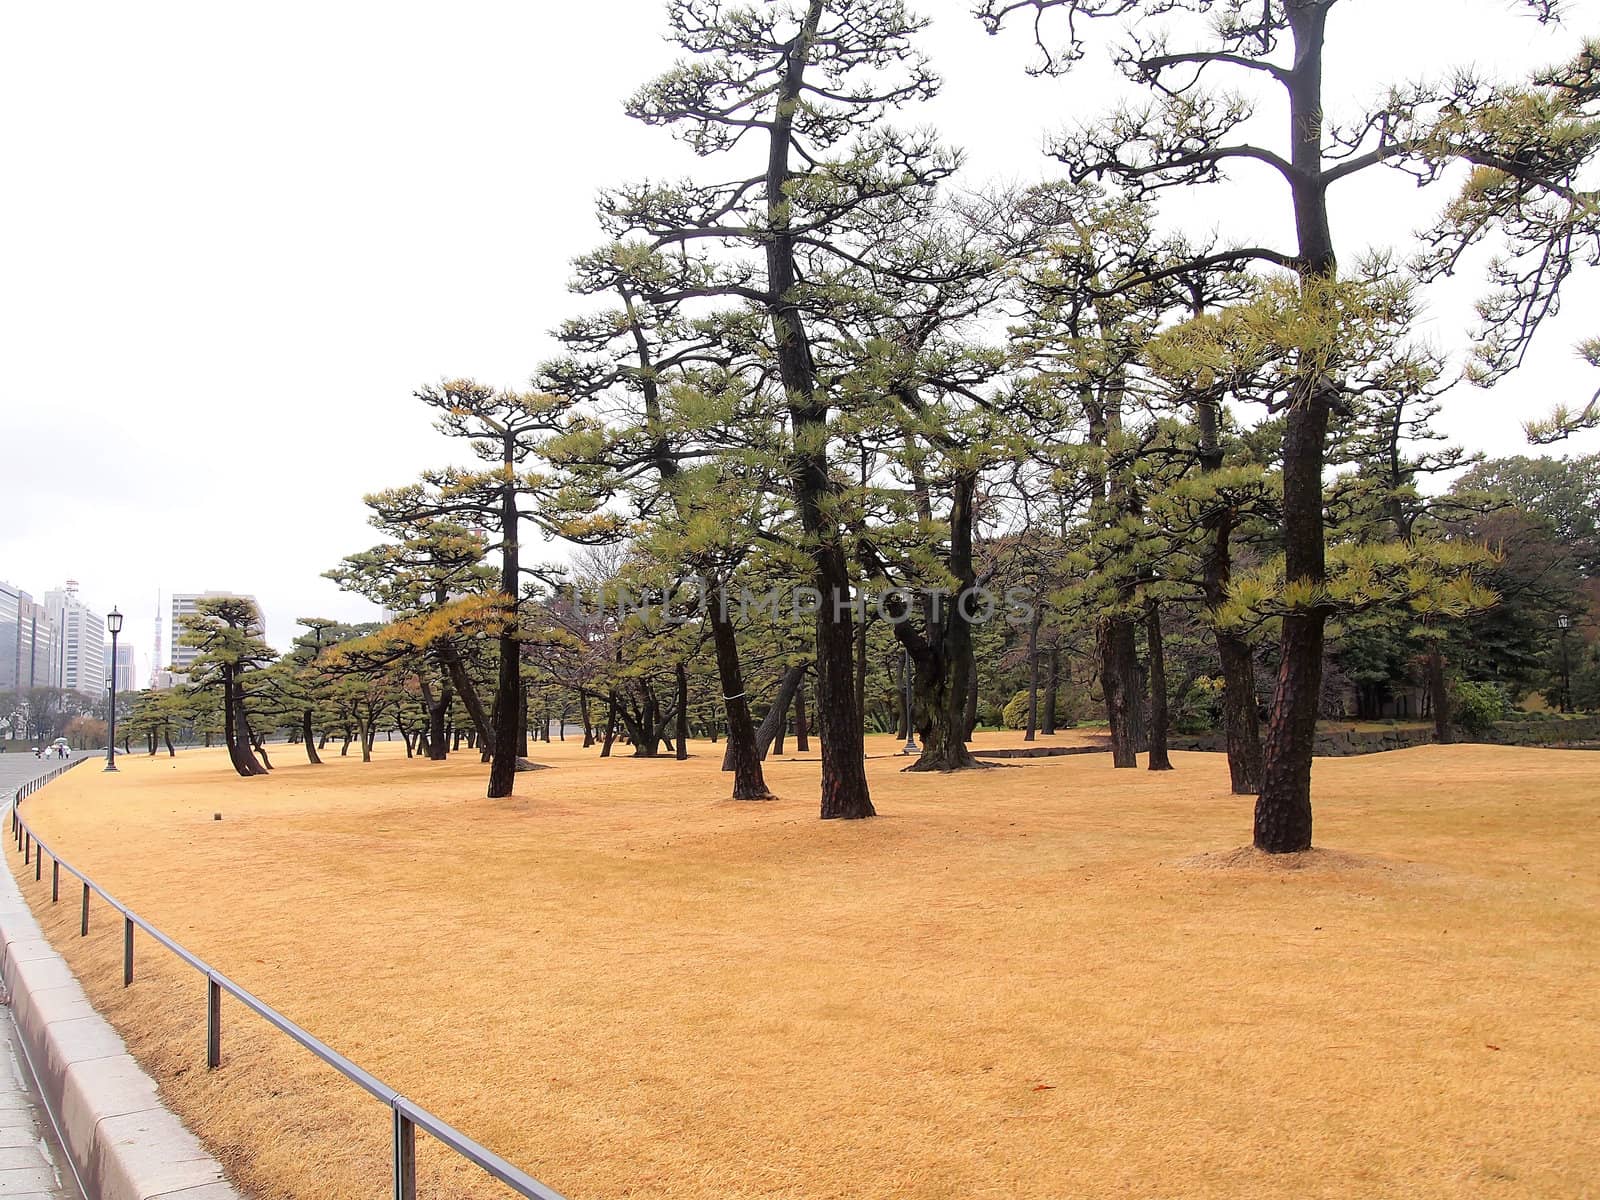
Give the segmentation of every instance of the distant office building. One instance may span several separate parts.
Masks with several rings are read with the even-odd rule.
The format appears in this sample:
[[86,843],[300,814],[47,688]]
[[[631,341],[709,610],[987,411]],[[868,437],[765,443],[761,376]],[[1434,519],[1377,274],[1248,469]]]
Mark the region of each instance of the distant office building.
[[25,592],[20,611],[18,656],[18,689],[37,687],[60,687],[59,657],[57,651],[57,632],[44,605],[27,598]]
[[13,691],[18,687],[21,632],[21,605],[26,594],[14,585],[0,581],[0,691]]
[[118,693],[135,691],[137,687],[135,675],[135,657],[134,646],[127,644],[118,644],[116,648],[115,665],[115,689]]
[[61,686],[55,629],[45,606],[34,601],[29,593],[9,583],[0,582],[0,691],[26,691],[32,688]]
[[104,616],[86,607],[79,598],[77,581],[68,581],[62,588],[45,592],[44,604],[58,641],[54,648],[59,666],[59,687],[97,697],[105,688],[109,677],[105,642],[107,635]]
[[[172,648],[169,665],[173,675],[187,676],[189,669],[199,652],[195,647],[181,644],[186,631],[182,621],[183,616],[196,614],[198,602],[205,599],[229,597],[249,600],[260,613],[260,606],[253,596],[237,592],[208,590],[200,593],[174,593],[171,598],[171,612],[170,633]],[[259,635],[264,634],[264,629],[259,626],[253,631]]]

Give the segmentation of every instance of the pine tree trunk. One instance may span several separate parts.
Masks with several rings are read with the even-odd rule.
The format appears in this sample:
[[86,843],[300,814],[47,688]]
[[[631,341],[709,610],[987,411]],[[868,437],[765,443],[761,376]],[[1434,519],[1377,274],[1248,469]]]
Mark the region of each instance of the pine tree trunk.
[[711,629],[728,730],[722,765],[722,769],[733,773],[732,798],[738,800],[761,800],[773,798],[765,782],[761,761],[763,756],[757,742],[741,667],[735,627],[727,605],[725,589],[718,585],[711,591],[706,616]]
[[[1311,848],[1313,828],[1310,786],[1322,681],[1326,610],[1316,605],[1283,616],[1279,673],[1264,747],[1262,787],[1255,806],[1254,845],[1267,853],[1295,853]],[[1324,305],[1322,287],[1337,276],[1323,173],[1323,117],[1322,68],[1328,5],[1292,4],[1285,9],[1294,35],[1293,66],[1288,79],[1293,175],[1291,187],[1298,239],[1302,305]],[[1284,575],[1287,585],[1320,590],[1327,582],[1323,517],[1323,477],[1333,382],[1317,375],[1304,366],[1287,410],[1282,452]]]
[[806,705],[806,689],[802,686],[796,690],[794,702],[794,722],[796,749],[796,753],[807,753],[809,749],[809,744]]
[[440,643],[439,656],[457,693],[461,698],[471,720],[476,736],[474,748],[492,747],[492,732],[491,723],[484,711],[480,696],[454,645],[447,640]]
[[[502,574],[500,584],[506,625],[499,638],[499,656],[489,779],[486,796],[492,799],[512,796],[515,784],[519,739],[525,723],[518,631],[518,599],[520,591],[519,520],[515,486],[509,479],[501,489]],[[509,477],[515,470],[515,449],[509,436],[503,448],[503,468]]]
[[[958,588],[948,604],[934,608],[927,622],[928,639],[917,642],[908,626],[896,627],[911,654],[915,674],[916,698],[914,713],[923,718],[921,755],[909,770],[946,772],[984,767],[967,749],[967,708],[975,662],[972,644],[972,618],[976,614],[972,538],[977,476],[969,471],[955,476],[949,520],[951,533],[948,566]],[[1036,651],[1037,619],[1030,631],[1030,646]]]
[[1426,663],[1426,670],[1429,696],[1433,715],[1436,743],[1441,744],[1450,744],[1454,742],[1444,656],[1437,644],[1430,647]]
[[789,666],[781,678],[777,695],[756,732],[756,747],[759,759],[764,760],[772,743],[778,736],[792,704],[795,689],[802,685],[806,668],[802,663]]
[[[921,718],[916,730],[921,738],[921,751],[916,762],[905,769],[909,772],[948,772],[980,768],[987,765],[974,758],[967,747],[964,734],[966,702],[969,690],[970,657],[951,645],[961,638],[949,636],[953,631],[947,625],[944,640],[935,648],[923,647],[913,659],[914,677],[914,718]],[[964,622],[958,622],[963,630],[971,630]]]
[[617,699],[614,692],[609,697],[606,723],[600,757],[605,758],[611,755],[616,726],[617,708]]
[[1039,611],[1036,607],[1030,624],[1027,645],[1027,654],[1029,670],[1028,699],[1028,714],[1023,741],[1030,742],[1035,741],[1038,722],[1039,698],[1039,666],[1037,642],[1040,619]]
[[1150,712],[1148,769],[1152,771],[1173,770],[1168,751],[1169,717],[1163,641],[1159,603],[1151,602],[1148,608],[1146,631],[1148,644]]
[[676,666],[677,702],[676,727],[676,758],[681,761],[689,758],[687,745],[689,725],[689,691],[687,670],[683,662],[679,661]]
[[1059,684],[1060,655],[1058,646],[1052,645],[1047,656],[1046,686],[1041,727],[1041,733],[1049,737],[1057,732],[1057,711]]
[[309,764],[320,765],[321,761],[315,743],[313,725],[313,710],[309,707],[302,709],[301,740],[303,741]]
[[439,691],[435,692],[426,674],[418,673],[419,690],[428,716],[428,725],[425,738],[419,730],[419,752],[425,754],[430,760],[444,761],[448,755],[447,727],[448,717],[453,698],[450,685],[448,668],[444,663],[442,654],[435,653],[435,658],[444,670],[443,678]]
[[230,761],[238,774],[243,777],[249,777],[254,774],[239,753],[237,732],[235,722],[236,703],[233,670],[230,665],[224,664],[221,669],[223,688],[223,734]]
[[902,650],[895,672],[897,693],[897,720],[895,734],[896,739],[903,743],[911,732],[910,691],[911,682],[908,669],[908,654]]
[[[1295,853],[1312,846],[1312,812],[1310,784],[1321,693],[1324,646],[1325,611],[1316,608],[1289,613],[1282,618],[1280,666],[1264,748],[1262,788],[1255,807],[1254,845],[1267,853]],[[1328,410],[1326,398],[1314,393],[1289,410],[1284,443],[1284,503],[1285,579],[1320,585],[1325,581],[1322,476]]]
[[1223,706],[1224,726],[1232,792],[1238,795],[1254,795],[1259,792],[1262,773],[1262,750],[1256,694],[1254,653],[1248,642],[1241,638],[1218,631],[1215,638],[1223,674]]
[[1121,614],[1102,619],[1097,632],[1101,671],[1101,680],[1108,718],[1114,768],[1125,769],[1137,768],[1138,731],[1133,712],[1139,701],[1134,681],[1137,675],[1135,632],[1132,620]]
[[975,656],[969,653],[968,668],[968,685],[965,703],[963,726],[964,736],[967,741],[971,740],[976,728],[979,704],[979,681]]
[[252,737],[242,691],[236,681],[233,688],[233,739],[237,754],[235,765],[242,776],[267,775],[268,769],[259,762],[252,751]]
[[856,819],[874,816],[865,770],[862,715],[856,694],[854,633],[849,570],[830,502],[835,492],[828,455],[828,402],[818,389],[811,343],[795,295],[799,282],[796,264],[796,239],[788,224],[793,199],[788,192],[793,124],[803,98],[804,78],[823,5],[813,2],[791,44],[785,68],[773,96],[773,119],[769,126],[765,198],[771,230],[765,238],[767,291],[778,373],[788,405],[794,448],[789,466],[795,505],[812,561],[812,585],[821,598],[816,623],[817,700],[821,746],[820,818]]
[[1310,781],[1321,679],[1323,628],[1322,618],[1296,614],[1285,616],[1280,665],[1273,710],[1267,728],[1262,789],[1255,807],[1253,844],[1269,853],[1295,853],[1312,847],[1312,813]]
[[[1223,681],[1223,719],[1232,794],[1253,796],[1259,792],[1262,774],[1262,751],[1256,695],[1254,653],[1247,640],[1224,629],[1213,620],[1212,625]],[[1203,576],[1203,590],[1207,608],[1214,614],[1226,603],[1231,579],[1231,541],[1235,516],[1225,509],[1219,509],[1204,520],[1209,539]],[[1205,402],[1200,411],[1203,468],[1218,471],[1222,464],[1222,452],[1216,440],[1218,419],[1215,402]]]

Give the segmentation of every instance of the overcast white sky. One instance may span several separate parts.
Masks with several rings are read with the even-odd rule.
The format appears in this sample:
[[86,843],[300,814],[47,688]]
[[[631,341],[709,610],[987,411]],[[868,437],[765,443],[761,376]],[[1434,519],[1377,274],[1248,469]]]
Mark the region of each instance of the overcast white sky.
[[[626,120],[621,101],[675,56],[661,39],[663,0],[464,0],[442,3],[281,0],[273,5],[169,0],[0,4],[0,448],[0,576],[37,594],[72,577],[95,608],[121,607],[146,676],[156,593],[214,588],[252,592],[263,602],[273,642],[285,645],[298,615],[367,618],[371,608],[318,577],[344,554],[372,543],[360,496],[461,456],[432,431],[412,389],[449,374],[520,387],[552,346],[545,332],[571,311],[566,262],[597,242],[590,206],[601,185],[698,168],[665,134]],[[941,99],[914,114],[969,152],[968,185],[1048,174],[1040,149],[1046,131],[1100,111],[1110,94],[1103,70],[1060,81],[1028,79],[1025,29],[988,39],[968,14],[971,0],[921,0],[934,22],[924,44],[947,83]],[[1336,11],[1330,103],[1370,96],[1377,83],[1469,64],[1509,75],[1561,58],[1600,21],[1600,3],[1580,0],[1567,31],[1546,32],[1502,0],[1352,0]],[[1458,391],[1442,423],[1456,439],[1499,455],[1522,451],[1521,420],[1600,385],[1571,354],[1600,295],[1596,279],[1582,279],[1526,370],[1493,392]],[[1336,232],[1348,258],[1367,244],[1401,244],[1445,199],[1395,176],[1380,185],[1343,185]],[[1192,227],[1285,234],[1282,206],[1252,208],[1233,191],[1172,214]],[[1447,346],[1460,344],[1470,291],[1440,293],[1425,333]]]

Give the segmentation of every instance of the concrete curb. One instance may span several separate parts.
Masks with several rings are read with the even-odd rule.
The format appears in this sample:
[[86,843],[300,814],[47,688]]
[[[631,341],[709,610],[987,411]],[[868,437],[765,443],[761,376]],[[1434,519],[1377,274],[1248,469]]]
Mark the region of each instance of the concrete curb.
[[0,872],[0,976],[9,990],[17,1028],[65,1147],[92,1200],[242,1200],[235,1188],[225,1181],[219,1164],[159,1099],[155,1083],[140,1068],[110,1025],[95,1011],[65,961],[46,940],[8,870]]

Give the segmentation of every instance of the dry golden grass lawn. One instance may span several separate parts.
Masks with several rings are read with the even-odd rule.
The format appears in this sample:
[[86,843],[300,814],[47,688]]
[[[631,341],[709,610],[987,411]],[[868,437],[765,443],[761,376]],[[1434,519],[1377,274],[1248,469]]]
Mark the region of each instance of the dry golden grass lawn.
[[[43,836],[137,910],[329,1043],[574,1200],[614,1198],[1504,1197],[1594,1196],[1600,1169],[1600,754],[1479,747],[1431,748],[1317,763],[1318,844],[1332,849],[1293,871],[1225,852],[1247,838],[1250,802],[1229,796],[1221,757],[1180,753],[1176,773],[1114,772],[1106,755],[1044,759],[952,778],[899,775],[889,738],[874,739],[869,767],[880,820],[818,823],[814,761],[769,764],[779,802],[733,804],[710,746],[689,762],[594,758],[569,741],[537,756],[559,768],[521,777],[514,802],[487,802],[471,755],[440,764],[403,761],[398,744],[313,769],[285,746],[270,779],[238,780],[219,752],[127,760],[116,778],[85,767],[41,791],[26,807]],[[120,924],[101,906],[80,941],[75,891],[54,908],[30,869],[20,884],[93,996],[180,1112],[253,1196],[322,1199],[387,1195],[387,1112],[233,1003],[225,1004],[222,1070],[204,1071],[203,981],[141,935],[134,988],[120,988]],[[506,1194],[420,1136],[424,1196]]]

